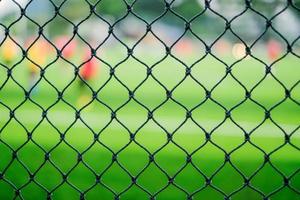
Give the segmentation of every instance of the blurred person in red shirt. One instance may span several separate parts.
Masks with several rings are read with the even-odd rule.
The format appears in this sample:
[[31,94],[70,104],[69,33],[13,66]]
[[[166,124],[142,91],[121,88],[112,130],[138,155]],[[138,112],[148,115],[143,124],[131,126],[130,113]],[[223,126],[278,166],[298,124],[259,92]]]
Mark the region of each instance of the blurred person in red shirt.
[[277,40],[271,39],[267,42],[266,48],[267,46],[267,51],[269,60],[272,62],[273,62],[279,58],[282,52],[282,47],[280,43]]
[[87,49],[85,49],[84,52],[83,61],[84,59],[84,64],[80,67],[79,71],[80,79],[80,85],[81,95],[78,100],[78,105],[81,106],[87,104],[91,99],[91,97],[83,93],[84,87],[87,83],[94,79],[95,79],[98,74],[100,66],[99,67],[99,63],[95,57],[93,56],[92,55],[91,51]]

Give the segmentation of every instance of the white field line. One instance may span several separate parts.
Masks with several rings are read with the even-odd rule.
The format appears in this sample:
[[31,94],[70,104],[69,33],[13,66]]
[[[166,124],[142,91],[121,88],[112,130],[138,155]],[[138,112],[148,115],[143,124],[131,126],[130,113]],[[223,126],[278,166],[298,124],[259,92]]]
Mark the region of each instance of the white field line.
[[[75,113],[66,111],[50,111],[48,115],[48,119],[56,126],[61,127],[66,127],[72,123],[75,119]],[[20,121],[25,125],[35,126],[41,119],[41,112],[29,110],[16,111],[15,117]],[[278,127],[271,123],[265,123],[252,134],[256,137],[283,137],[283,134]],[[94,129],[99,130],[104,127],[105,122],[109,122],[108,118],[91,112],[87,113],[86,111],[82,117],[87,124]],[[242,136],[243,132],[236,126],[231,122],[230,124],[226,122],[213,133],[219,135],[238,136],[236,135]],[[135,129],[129,129],[134,130],[146,120],[146,118],[142,119],[138,116],[129,114],[127,115],[122,114],[122,118],[118,118],[122,123],[130,127],[135,127]],[[183,120],[179,120],[178,118],[169,116],[159,117],[159,121],[170,131],[175,129],[177,124],[179,125]],[[185,125],[181,128],[188,134],[198,134],[200,129],[194,125],[192,126]],[[201,121],[200,125],[204,125],[201,127],[214,127],[221,122],[220,121],[208,119],[209,120]],[[147,123],[146,127],[142,128],[143,131],[153,131],[153,133],[158,132],[161,130],[159,127],[153,123]],[[239,122],[245,130],[250,130],[258,125],[258,123],[250,122]],[[298,125],[288,124],[279,124],[288,133],[296,129]],[[7,111],[0,110],[0,123],[3,124],[9,119]],[[114,122],[107,128],[110,130],[115,130],[117,131],[124,130],[124,128],[120,128],[120,125],[116,126]],[[84,128],[85,126],[79,119],[72,127]],[[295,137],[300,138],[300,129],[292,136]],[[126,118],[126,121],[121,119]],[[44,119],[45,123],[48,120]],[[43,126],[44,122],[40,125]],[[205,129],[210,131],[211,129]],[[257,135],[256,132],[260,132]],[[182,131],[178,130],[182,133]]]

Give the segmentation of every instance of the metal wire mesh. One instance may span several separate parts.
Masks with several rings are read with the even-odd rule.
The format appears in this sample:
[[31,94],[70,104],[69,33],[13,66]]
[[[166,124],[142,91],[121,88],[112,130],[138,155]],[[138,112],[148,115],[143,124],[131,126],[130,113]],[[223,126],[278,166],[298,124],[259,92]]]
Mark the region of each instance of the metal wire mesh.
[[[5,70],[7,74],[0,86],[0,92],[5,90],[6,84],[11,81],[22,91],[23,100],[17,105],[13,107],[0,99],[0,105],[7,110],[8,120],[0,128],[0,137],[10,124],[15,120],[27,134],[27,139],[17,148],[1,137],[1,144],[8,148],[11,155],[10,161],[1,165],[0,181],[8,185],[14,192],[13,199],[25,199],[21,192],[29,185],[33,184],[45,193],[44,198],[51,199],[53,194],[65,184],[75,190],[80,199],[85,199],[91,190],[100,185],[105,188],[116,199],[121,199],[133,187],[137,187],[150,199],[155,199],[171,186],[178,190],[188,199],[193,199],[199,193],[209,188],[220,195],[224,199],[230,199],[246,189],[253,191],[262,199],[270,199],[278,193],[287,188],[290,193],[294,193],[296,198],[300,198],[300,186],[291,184],[291,180],[299,178],[300,166],[288,175],[273,163],[271,157],[287,145],[291,146],[296,151],[299,159],[300,148],[291,140],[299,129],[300,122],[295,129],[288,131],[272,117],[272,112],[289,100],[300,106],[300,99],[294,96],[300,83],[300,77],[293,85],[288,86],[277,77],[272,68],[276,63],[280,62],[290,55],[300,58],[299,54],[294,51],[294,46],[299,40],[300,34],[291,42],[281,33],[281,29],[271,23],[288,10],[300,14],[300,9],[294,1],[290,0],[283,1],[283,6],[270,18],[253,6],[254,1],[250,0],[240,1],[243,9],[229,19],[212,6],[213,0],[203,1],[204,9],[189,18],[179,13],[173,8],[177,0],[165,0],[160,2],[163,8],[163,12],[150,21],[145,19],[139,14],[135,12],[135,7],[139,0],[129,1],[125,0],[112,2],[123,5],[123,14],[112,23],[96,11],[104,1],[94,1],[86,0],[82,1],[89,7],[89,14],[75,23],[64,15],[61,11],[65,4],[72,1],[65,0],[58,2],[49,0],[53,9],[53,16],[43,23],[38,22],[26,13],[33,1],[29,1],[25,6],[16,0],[11,0],[17,7],[19,17],[9,24],[1,23],[5,36],[1,42],[1,46],[8,40],[12,40],[22,53],[20,59],[11,66],[6,63],[1,63],[1,68]],[[211,56],[223,65],[225,73],[211,88],[207,88],[192,72],[195,65],[202,62],[207,56]],[[269,153],[252,141],[251,136],[268,120],[280,130],[284,142]],[[286,49],[282,55],[270,64],[255,54],[255,46],[270,31],[282,40]],[[217,42],[229,33],[245,47],[245,55],[230,65],[212,51]],[[248,12],[252,12],[264,22],[263,30],[250,44],[231,26]],[[247,144],[259,151],[263,158],[256,170],[250,175],[245,174],[232,160],[232,155]],[[202,44],[204,55],[195,62],[189,66],[174,53],[175,45],[188,34]],[[173,58],[179,63],[184,71],[183,78],[173,87],[166,86],[153,72],[159,64],[169,57]],[[236,66],[248,58],[252,58],[265,68],[265,73],[250,89],[232,71]],[[229,78],[233,78],[236,84],[242,87],[244,98],[230,108],[214,98],[214,90]],[[216,130],[230,120],[242,133],[244,138],[242,142],[229,151],[217,143],[212,139]],[[254,104],[257,109],[262,109],[264,113],[263,119],[254,127],[249,130],[245,129],[238,121],[232,117],[232,112],[243,105],[247,100]],[[284,97],[270,107],[266,106],[252,97],[253,91],[261,85],[270,76],[279,86],[273,90],[284,90]],[[197,126],[205,138],[203,143],[198,146],[194,151],[189,152],[174,139],[177,133],[189,121]],[[202,126],[193,115],[194,110],[202,107],[209,99],[222,109],[224,114],[223,118],[210,130]],[[210,175],[193,162],[197,153],[210,144],[222,152],[223,158],[221,164]],[[165,47],[165,54],[153,64],[149,65],[145,61],[146,57],[140,58],[134,53],[142,41],[151,32],[156,41]],[[169,14],[184,24],[181,34],[170,44],[164,41],[153,29],[157,22]],[[44,33],[44,29],[54,20],[59,17],[63,19],[73,28],[73,34],[63,47],[59,47]],[[170,144],[173,144],[184,152],[185,161],[172,175],[156,160],[156,156]],[[146,152],[147,162],[137,174],[133,174],[119,159],[119,155],[133,143]],[[148,123],[153,123],[162,129],[166,142],[153,152],[149,150],[135,138]],[[212,13],[220,23],[210,25],[222,28],[222,32],[210,42],[206,41],[193,30],[193,23],[208,12]],[[96,46],[90,45],[88,40],[79,33],[82,25],[93,16],[102,21],[106,26],[107,33],[103,41]],[[80,72],[84,65],[94,59],[98,61],[108,69],[109,77],[100,87],[95,88],[84,78]],[[132,59],[142,65],[146,75],[135,88],[129,87],[127,82],[121,79],[116,72],[128,59]],[[199,87],[197,91],[190,91],[190,93],[205,93],[205,98],[192,108],[177,100],[173,93],[189,78],[193,79]],[[171,131],[155,117],[156,112],[168,102],[172,102],[186,113],[185,118],[176,124],[176,128]],[[165,96],[164,100],[153,108],[149,107],[144,101],[136,97],[136,93],[150,78],[164,90]],[[93,128],[82,115],[86,108],[95,101],[111,112],[111,118],[99,131]],[[143,24],[142,37],[131,45],[116,33],[116,27],[130,16],[139,21]],[[252,181],[263,169],[266,165],[270,165],[274,172],[280,176],[282,180],[280,186],[269,192],[264,192],[257,186],[252,185]],[[147,116],[145,121],[134,130],[117,116],[130,102],[134,102],[143,108]],[[70,82],[63,88],[58,88],[55,82],[47,77],[51,68],[60,58],[71,66],[74,73]],[[228,164],[243,180],[240,186],[229,192],[225,191],[214,184],[215,176]],[[100,94],[113,80],[122,85],[128,94],[127,99],[120,106],[113,108],[101,98]],[[42,66],[28,55],[28,51],[41,39],[46,40],[57,54],[49,64]],[[115,122],[119,124],[129,141],[116,151],[100,139],[102,133]],[[66,139],[69,130],[79,123],[84,125],[89,131],[89,135],[95,139],[83,152]],[[28,60],[38,67],[39,78],[29,89],[17,80],[14,75],[24,59]],[[127,50],[127,56],[115,65],[105,60],[98,53],[110,38],[117,40],[119,45]],[[77,161],[68,171],[64,171],[52,159],[51,155],[62,143],[68,145],[77,156]],[[74,113],[75,117],[65,130],[60,130],[48,115],[52,108],[62,102]],[[79,108],[69,102],[65,96],[67,89],[76,83],[77,79],[85,86],[92,97],[83,107]],[[85,62],[77,64],[65,58],[64,50],[76,37],[91,50]],[[144,185],[139,183],[139,179],[148,168],[153,165],[168,180],[166,185],[152,192]],[[17,24],[22,23],[22,18],[32,22],[37,30],[31,44],[26,46],[18,41],[11,33],[11,29]],[[47,121],[59,136],[59,141],[50,149],[45,148],[34,139],[35,132],[44,121]],[[114,165],[118,165],[130,180],[130,184],[120,191],[115,190],[103,181],[103,177]],[[34,143],[37,148],[42,151],[44,158],[38,168],[33,171],[20,158],[19,154],[30,141]],[[100,157],[95,158],[96,162],[106,162],[107,166],[100,172],[95,171],[83,157],[94,147],[99,145],[111,153],[111,160],[105,161]],[[189,165],[201,176],[200,185],[195,191],[189,191],[175,182],[177,178]],[[21,107],[28,102],[32,103],[40,109],[41,113],[39,120],[31,130],[16,114]],[[68,178],[81,164],[94,175],[94,181],[87,189],[83,190],[73,184]],[[56,93],[56,101],[49,106],[41,105],[34,97],[34,88],[43,82],[47,82]],[[37,180],[36,176],[48,163],[61,175],[62,179],[55,187],[49,188]],[[17,184],[6,175],[15,161],[19,163],[27,178],[23,185]],[[142,30],[132,30],[133,34]],[[127,26],[132,26],[128,21]]]

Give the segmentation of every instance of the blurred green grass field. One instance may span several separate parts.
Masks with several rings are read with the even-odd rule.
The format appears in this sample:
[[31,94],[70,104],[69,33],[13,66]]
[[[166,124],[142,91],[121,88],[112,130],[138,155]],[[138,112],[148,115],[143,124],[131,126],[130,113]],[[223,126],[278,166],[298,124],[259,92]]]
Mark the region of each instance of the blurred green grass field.
[[[186,199],[186,193],[193,194],[194,199],[225,199],[220,190],[234,199],[246,199],[251,200],[262,199],[262,195],[247,186],[239,192],[235,192],[243,187],[244,182],[242,174],[251,179],[250,185],[267,195],[278,190],[270,199],[300,199],[292,189],[300,190],[300,150],[300,133],[298,129],[300,120],[300,106],[288,98],[279,105],[275,105],[285,99],[285,88],[269,74],[256,88],[252,89],[265,75],[265,66],[252,58],[239,62],[232,67],[232,73],[252,94],[251,98],[271,111],[272,120],[268,119],[251,134],[249,142],[245,142],[243,129],[248,133],[263,122],[265,117],[264,109],[245,97],[245,90],[230,74],[215,88],[216,83],[227,73],[224,65],[209,55],[192,68],[192,76],[210,91],[213,87],[211,97],[228,109],[232,108],[230,120],[225,118],[225,110],[210,99],[205,100],[205,92],[196,81],[189,77],[172,92],[175,101],[169,99],[164,105],[158,106],[166,100],[166,90],[155,80],[159,80],[170,91],[185,77],[185,67],[170,56],[153,68],[153,77],[149,77],[141,87],[136,88],[146,77],[146,67],[132,58],[117,66],[114,77],[109,78],[109,67],[100,62],[100,75],[89,83],[94,90],[98,90],[108,79],[109,81],[98,93],[98,98],[102,103],[94,101],[87,106],[78,104],[78,100],[82,94],[91,97],[92,92],[87,89],[83,92],[79,90],[78,79],[64,89],[73,79],[73,67],[62,60],[46,68],[45,78],[57,87],[59,91],[63,91],[63,98],[68,104],[62,101],[57,101],[57,91],[42,78],[34,94],[25,103],[24,91],[11,79],[0,89],[0,153],[0,170],[4,175],[5,179],[0,180],[0,199],[10,199],[14,197],[13,185],[20,189],[23,199],[40,199],[46,196],[46,190],[53,192],[53,199],[77,199],[79,195],[75,188],[85,193],[86,199],[111,199],[120,194],[121,199],[149,199],[151,194],[162,200]],[[272,67],[274,76],[291,91],[291,98],[300,102],[300,85],[294,86],[300,78],[299,59],[290,55]],[[28,85],[26,66],[25,61],[13,69],[13,79],[26,89]],[[118,81],[116,77],[136,94],[135,99],[129,101],[128,90]],[[7,72],[4,68],[0,68],[0,86],[5,81]],[[168,177],[175,177],[174,183],[156,196],[155,194],[168,185]],[[152,120],[143,125],[147,120],[148,110],[139,103],[154,111]],[[290,177],[290,188],[283,188],[283,176]],[[192,118],[185,121],[186,111],[179,103],[192,111]],[[200,171],[212,180],[212,186],[205,187],[205,180]],[[15,119],[10,119],[8,110],[5,105],[15,110]],[[264,152],[270,153],[271,163],[264,164]],[[291,135],[289,144],[285,144],[283,131]],[[130,174],[137,177],[137,184],[131,187]],[[80,109],[81,119],[75,119],[75,109]],[[111,111],[107,106],[116,112],[117,119],[111,120]],[[206,141],[204,129],[211,134],[211,141]],[[45,162],[45,151],[50,151],[50,161]],[[35,175],[34,182],[29,182],[29,171]],[[17,150],[17,159],[12,160],[12,149]],[[112,162],[113,152],[118,154],[118,162]],[[173,134],[173,141],[168,141],[166,131]],[[225,162],[225,153],[230,153],[231,162]],[[101,184],[95,185],[97,174],[101,176]],[[68,174],[68,182],[63,182],[62,173]],[[149,154],[154,154],[155,164],[149,161]],[[42,107],[47,111],[47,118],[42,118]],[[186,160],[189,153],[192,157],[192,162],[187,164]],[[65,134],[65,141],[61,142],[59,132]],[[78,161],[78,152],[82,153],[83,163]],[[136,133],[134,141],[130,141],[130,133]],[[234,62],[232,58],[224,59],[230,63]],[[28,139],[27,132],[32,134],[32,139]],[[94,134],[98,135],[98,141],[94,141]],[[192,64],[193,57],[186,60]],[[234,107],[244,100],[242,106]],[[151,55],[147,55],[151,66]],[[104,54],[103,59],[112,57]],[[112,63],[119,61],[113,60],[107,62]]]

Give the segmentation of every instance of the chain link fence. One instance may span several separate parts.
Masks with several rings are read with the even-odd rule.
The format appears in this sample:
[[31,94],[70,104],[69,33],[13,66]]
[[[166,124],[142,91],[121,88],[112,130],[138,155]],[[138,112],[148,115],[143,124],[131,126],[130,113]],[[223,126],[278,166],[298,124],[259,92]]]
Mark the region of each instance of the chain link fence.
[[[299,28],[288,33],[289,27],[296,27],[291,17],[299,25],[300,5],[298,1],[289,0],[268,2],[248,0],[226,3],[212,0],[192,1],[163,0],[150,2],[139,0],[122,0],[111,2],[102,0],[62,1],[33,1],[1,0],[0,5],[3,11],[13,8],[15,14],[8,19],[0,18],[1,34],[0,121],[1,158],[0,163],[0,199],[215,199],[300,199],[300,121]],[[288,24],[277,24],[277,20],[288,16]],[[54,36],[63,34],[68,35],[55,41]],[[235,114],[244,108],[242,115]],[[234,42],[233,48],[225,48]],[[232,52],[236,57],[227,56]],[[8,2],[12,7],[4,7]],[[266,59],[268,53],[271,60]]]

